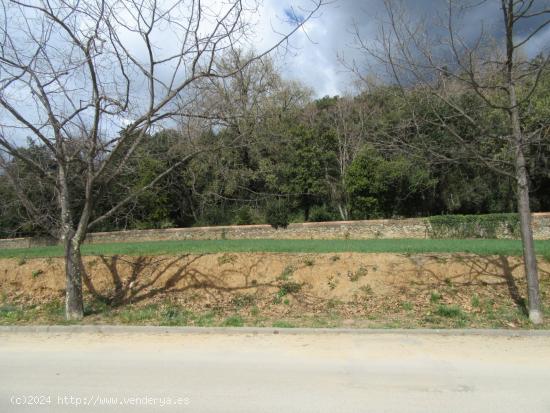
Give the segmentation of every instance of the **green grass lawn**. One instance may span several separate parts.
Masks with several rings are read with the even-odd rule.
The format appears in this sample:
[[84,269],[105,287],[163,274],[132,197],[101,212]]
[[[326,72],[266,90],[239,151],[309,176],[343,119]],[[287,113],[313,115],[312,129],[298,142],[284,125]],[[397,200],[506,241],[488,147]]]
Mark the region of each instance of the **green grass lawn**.
[[[255,252],[290,253],[339,253],[346,252],[379,253],[383,252],[394,253],[455,253],[462,252],[483,255],[495,255],[518,256],[522,254],[521,242],[517,240],[471,239],[466,240],[452,239],[379,239],[375,240],[219,240],[197,241],[169,241],[93,244],[84,245],[82,251],[84,255],[171,255],[185,253]],[[27,258],[50,257],[63,256],[63,249],[59,246],[17,249],[8,249],[0,250],[0,258],[23,257]],[[550,240],[536,241],[537,254],[550,258]]]

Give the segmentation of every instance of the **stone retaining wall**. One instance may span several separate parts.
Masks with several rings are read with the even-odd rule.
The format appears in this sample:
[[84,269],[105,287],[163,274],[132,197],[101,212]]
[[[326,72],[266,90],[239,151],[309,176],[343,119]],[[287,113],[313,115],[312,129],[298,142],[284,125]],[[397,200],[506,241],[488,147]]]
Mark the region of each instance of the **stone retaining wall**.
[[[201,240],[224,239],[339,239],[414,238],[419,239],[428,237],[429,224],[426,218],[415,219],[352,221],[290,224],[286,229],[275,229],[268,225],[224,226],[142,230],[91,233],[87,236],[86,243],[131,242],[170,240]],[[0,239],[0,248],[27,248],[36,246],[55,245],[57,241],[49,239],[22,238]],[[536,239],[550,239],[550,213],[538,213],[533,215],[533,231]],[[508,234],[501,234],[501,238],[509,238]]]

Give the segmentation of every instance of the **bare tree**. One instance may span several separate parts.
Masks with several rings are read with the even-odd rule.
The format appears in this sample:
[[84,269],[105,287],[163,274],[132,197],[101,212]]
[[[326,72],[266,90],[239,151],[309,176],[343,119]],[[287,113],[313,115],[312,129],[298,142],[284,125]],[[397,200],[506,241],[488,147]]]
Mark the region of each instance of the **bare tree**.
[[[342,220],[350,220],[349,205],[350,200],[345,182],[348,170],[354,160],[359,153],[362,146],[367,142],[370,135],[367,124],[370,117],[373,116],[373,112],[366,108],[365,104],[360,97],[355,98],[348,96],[344,96],[335,99],[333,104],[327,109],[327,120],[329,127],[333,129],[335,138],[336,160],[338,170],[336,176],[333,177],[327,174],[327,182],[330,188],[331,196],[334,202]],[[315,122],[315,118],[319,116],[316,110],[312,115],[311,123]]]
[[[550,24],[550,2],[546,0],[491,0],[472,2],[448,0],[445,14],[436,18],[423,17],[415,21],[394,0],[385,0],[387,19],[380,27],[380,37],[374,42],[367,42],[356,29],[355,36],[359,47],[371,61],[382,65],[404,94],[412,90],[416,93],[427,93],[448,109],[452,115],[447,116],[434,109],[435,123],[457,142],[464,154],[496,172],[513,177],[516,183],[517,200],[526,277],[528,286],[529,318],[535,324],[541,324],[542,316],[538,274],[531,222],[531,212],[529,200],[529,178],[526,158],[532,146],[538,144],[542,129],[525,130],[521,108],[527,106],[538,86],[540,77],[549,66],[548,50],[541,50],[537,59],[530,58],[524,51],[527,45]],[[460,89],[475,94],[485,107],[504,114],[507,119],[507,133],[499,134],[483,125],[475,115],[476,110],[453,98]],[[480,23],[473,36],[471,18],[481,7],[501,13],[503,36],[493,35]],[[506,148],[506,156],[486,155],[482,149],[491,140]],[[476,139],[468,139],[451,119],[459,117],[470,126],[469,134],[477,135]],[[432,155],[442,161],[454,161],[454,156],[433,151]],[[415,123],[423,120],[415,118],[415,108],[410,108]],[[401,142],[405,148],[411,143]],[[464,27],[471,29],[465,33]],[[359,70],[352,64],[353,70]]]
[[[138,195],[190,160],[204,149],[191,150],[175,163],[138,189],[129,194],[105,213],[97,216],[93,206],[104,188],[121,174],[138,147],[155,126],[181,115],[193,116],[193,113],[182,113],[182,107],[192,107],[195,85],[205,78],[226,78],[237,74],[249,65],[282,45],[322,6],[322,0],[313,0],[304,20],[296,24],[264,51],[249,56],[229,71],[222,71],[216,63],[221,56],[238,47],[245,47],[251,27],[248,17],[258,6],[255,0],[232,0],[228,2],[131,0],[12,0],[2,2],[0,32],[0,105],[3,109],[0,119],[0,147],[3,153],[2,167],[11,159],[18,159],[30,168],[39,182],[47,182],[54,188],[59,208],[57,220],[41,221],[52,235],[62,240],[65,248],[66,274],[66,318],[71,320],[83,318],[81,246],[91,228],[107,219]],[[22,142],[27,137],[49,150],[53,164],[45,164],[27,155]],[[26,191],[19,191],[18,196],[30,215],[41,215]],[[83,181],[82,193],[74,193],[68,183],[77,177]],[[74,208],[74,198],[82,198],[81,208]]]

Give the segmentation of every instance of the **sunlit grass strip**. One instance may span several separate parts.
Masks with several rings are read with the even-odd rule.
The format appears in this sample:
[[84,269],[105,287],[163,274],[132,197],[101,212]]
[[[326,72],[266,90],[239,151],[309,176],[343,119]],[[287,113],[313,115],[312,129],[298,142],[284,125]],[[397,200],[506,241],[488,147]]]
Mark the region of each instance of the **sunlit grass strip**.
[[[339,253],[348,252],[371,253],[472,253],[482,255],[495,255],[518,256],[522,254],[521,242],[517,240],[471,239],[466,240],[454,239],[443,240],[439,239],[378,239],[374,240],[216,240],[194,241],[164,241],[121,243],[87,244],[83,246],[82,251],[84,255],[175,255],[185,253],[262,252],[271,253]],[[43,247],[0,250],[0,258],[24,257],[29,258],[63,256],[63,250],[61,246]],[[550,240],[536,242],[537,254],[550,258]]]

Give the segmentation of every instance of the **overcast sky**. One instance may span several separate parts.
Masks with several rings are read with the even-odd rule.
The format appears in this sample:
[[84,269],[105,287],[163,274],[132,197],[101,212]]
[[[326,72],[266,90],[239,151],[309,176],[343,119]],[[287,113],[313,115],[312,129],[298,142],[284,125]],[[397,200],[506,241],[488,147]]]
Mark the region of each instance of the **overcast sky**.
[[[336,0],[322,8],[315,18],[306,23],[305,30],[296,34],[291,42],[294,48],[288,52],[280,64],[285,77],[299,80],[313,88],[317,96],[342,94],[350,89],[353,76],[338,62],[337,55],[343,55],[348,60],[355,58],[362,59],[354,47],[353,25],[357,24],[364,38],[372,39],[377,35],[380,21],[385,18],[383,0]],[[264,0],[259,19],[259,29],[263,41],[266,45],[276,36],[271,28],[289,27],[293,16],[299,19],[311,4],[308,0]],[[501,30],[502,14],[498,6],[499,1],[487,0],[483,6],[472,10],[467,19],[468,27],[462,27],[465,32],[478,30],[482,23],[485,28],[498,36]],[[402,0],[402,4],[412,18],[426,14],[430,17],[445,13],[446,0]],[[550,25],[530,42],[527,51],[531,55],[550,44]],[[548,0],[535,0],[540,6],[543,2],[548,7]]]
[[[354,46],[354,27],[358,28],[362,38],[371,41],[377,38],[380,26],[387,18],[383,0],[323,0],[327,4],[291,38],[291,46],[274,57],[285,78],[298,80],[313,90],[316,97],[352,94],[355,76],[349,72],[340,60],[364,62],[365,58]],[[248,7],[245,21],[250,21],[255,30],[249,33],[248,42],[244,41],[239,46],[244,48],[253,46],[259,54],[276,44],[281,37],[281,33],[287,33],[303,21],[317,0],[249,0],[250,5],[261,4],[258,10],[250,15]],[[503,17],[499,6],[500,0],[452,0],[461,5],[471,1],[479,6],[470,9],[460,27],[464,38],[475,38],[481,27],[488,33],[497,37],[502,36]],[[9,82],[9,89],[3,90],[4,96],[12,97],[19,110],[41,125],[48,125],[46,113],[37,109],[40,105],[34,94],[19,84]],[[118,130],[119,126],[125,124],[142,112],[147,99],[140,99],[147,88],[145,80],[140,84],[139,71],[134,67],[132,74],[131,98],[132,106],[123,116],[109,118],[115,126],[101,126],[109,130]],[[400,1],[407,17],[413,20],[423,17],[431,18],[444,17],[447,0],[393,0]],[[12,26],[8,32],[18,41],[14,43],[24,51],[25,42],[19,39],[34,39],[34,35],[28,38],[19,33],[28,30],[40,32],[42,25],[26,26],[23,22],[32,21],[24,12],[17,21],[10,13],[6,19]],[[178,37],[169,29],[159,28],[155,34],[157,47],[153,50],[166,57],[174,55],[174,48],[179,49]],[[550,23],[529,42],[525,52],[531,57],[544,48],[547,54],[550,50]],[[126,36],[125,31],[120,29],[119,36],[137,59],[146,59],[147,51],[142,38],[134,34]],[[74,53],[75,48],[56,47],[56,42],[67,41],[52,35],[48,37],[52,47],[47,50],[54,55],[53,62],[63,68],[66,64],[65,51]],[[11,125],[15,120],[0,110],[0,125],[7,125],[13,134],[13,138],[21,142],[26,139],[27,131]],[[90,84],[80,80],[81,71],[73,71],[74,77],[64,81],[87,96],[90,91]],[[524,25],[518,29],[518,37],[523,36],[549,16],[545,15],[531,22],[531,27]],[[203,0],[216,10],[216,4],[222,9],[232,4],[224,0]],[[59,97],[56,109],[62,112],[75,103]],[[163,68],[168,67],[167,79],[174,70],[170,62],[156,67],[156,74],[164,75]],[[112,67],[112,55],[99,53],[98,59],[104,58],[103,67]],[[202,28],[206,30],[216,22],[215,13],[205,21]],[[550,0],[534,0],[535,6],[550,8]],[[428,25],[428,33],[437,33],[437,25]],[[176,75],[181,76],[185,67],[178,66]],[[109,71],[105,69],[105,77],[109,77]],[[113,80],[112,84],[116,84],[116,72]],[[188,3],[180,3],[183,7]]]

